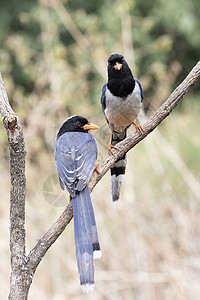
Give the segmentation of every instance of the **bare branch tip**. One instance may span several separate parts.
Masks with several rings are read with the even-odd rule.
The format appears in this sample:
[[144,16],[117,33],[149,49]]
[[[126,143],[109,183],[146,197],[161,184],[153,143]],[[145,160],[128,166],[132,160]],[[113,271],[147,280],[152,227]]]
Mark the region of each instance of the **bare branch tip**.
[[8,128],[9,130],[14,131],[15,128],[17,124],[17,117],[14,115],[9,115],[7,118]]
[[12,114],[9,115],[4,117],[3,119],[3,123],[6,129],[8,129],[8,130],[13,132],[15,130],[17,123],[17,119],[16,115]]

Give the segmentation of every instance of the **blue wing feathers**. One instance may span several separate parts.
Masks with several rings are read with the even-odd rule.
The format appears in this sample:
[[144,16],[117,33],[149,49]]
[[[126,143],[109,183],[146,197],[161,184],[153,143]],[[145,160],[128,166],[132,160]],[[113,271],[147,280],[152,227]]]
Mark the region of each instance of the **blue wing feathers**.
[[95,141],[92,135],[88,133],[79,133],[69,132],[64,134],[57,140],[56,147],[55,156],[59,177],[62,183],[61,188],[65,185],[65,186],[72,197],[75,196],[76,192],[82,190],[85,186],[91,175],[96,161],[97,155],[97,146]]
[[104,85],[102,89],[101,101],[103,112],[105,110],[106,106],[106,93],[107,83],[105,84]]

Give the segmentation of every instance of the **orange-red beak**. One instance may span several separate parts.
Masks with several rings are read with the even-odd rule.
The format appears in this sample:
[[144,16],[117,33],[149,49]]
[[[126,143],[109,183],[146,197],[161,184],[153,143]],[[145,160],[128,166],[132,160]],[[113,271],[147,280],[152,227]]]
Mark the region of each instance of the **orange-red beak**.
[[122,64],[121,64],[117,62],[116,63],[114,66],[115,71],[116,70],[120,70],[122,68]]
[[92,123],[89,123],[83,126],[84,131],[85,130],[93,130],[98,129],[100,128],[96,125]]

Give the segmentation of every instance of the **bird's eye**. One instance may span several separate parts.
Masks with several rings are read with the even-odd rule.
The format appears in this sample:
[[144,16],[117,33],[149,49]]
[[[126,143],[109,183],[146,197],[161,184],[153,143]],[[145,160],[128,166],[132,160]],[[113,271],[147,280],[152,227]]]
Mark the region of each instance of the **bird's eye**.
[[77,121],[76,124],[77,127],[80,127],[81,125],[80,121]]

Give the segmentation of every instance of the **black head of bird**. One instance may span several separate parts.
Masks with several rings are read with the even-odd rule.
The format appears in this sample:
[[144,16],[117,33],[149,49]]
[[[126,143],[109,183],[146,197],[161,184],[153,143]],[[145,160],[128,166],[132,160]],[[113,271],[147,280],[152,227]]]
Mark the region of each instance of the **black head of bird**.
[[115,53],[111,54],[108,60],[108,80],[111,79],[118,78],[129,77],[133,78],[132,73],[128,65],[128,64],[124,58],[123,55]]
[[100,128],[96,125],[92,123],[89,123],[87,119],[81,116],[77,115],[70,117],[66,119],[66,120],[61,127],[58,133],[57,138],[57,139],[63,134],[66,132],[89,132],[87,131],[93,129],[97,129]]
[[122,54],[112,53],[114,54],[111,54],[108,60],[108,85],[107,83],[108,88],[113,95],[118,97],[122,97],[122,98],[126,97],[133,91],[135,84],[135,83],[131,70],[128,65]]

